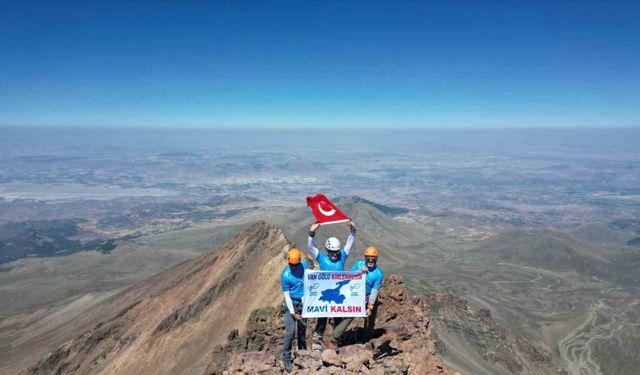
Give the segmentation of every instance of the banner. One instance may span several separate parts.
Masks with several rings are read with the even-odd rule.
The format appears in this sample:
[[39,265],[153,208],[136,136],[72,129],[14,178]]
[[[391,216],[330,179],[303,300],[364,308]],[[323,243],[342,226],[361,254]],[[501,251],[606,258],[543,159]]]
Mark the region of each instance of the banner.
[[305,270],[304,277],[303,316],[305,318],[328,317],[366,317],[365,298],[365,276],[361,272],[343,271],[327,271]]
[[322,194],[317,194],[313,197],[309,196],[307,198],[307,204],[312,210],[314,216],[317,221],[322,224],[326,224],[344,222],[348,221],[349,219],[342,211],[325,196]]

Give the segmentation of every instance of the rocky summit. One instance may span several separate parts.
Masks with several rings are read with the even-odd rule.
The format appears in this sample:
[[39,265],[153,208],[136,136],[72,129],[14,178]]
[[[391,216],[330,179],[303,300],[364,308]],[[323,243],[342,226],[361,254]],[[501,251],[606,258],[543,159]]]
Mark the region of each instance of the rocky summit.
[[[124,290],[98,305],[87,314],[77,336],[58,346],[26,372],[31,375],[66,374],[137,375],[141,374],[182,375],[283,374],[280,358],[284,333],[282,297],[279,282],[280,273],[286,265],[285,255],[291,245],[279,227],[260,221],[210,253],[182,263]],[[293,374],[418,374],[422,375],[449,374],[476,374],[471,364],[481,364],[486,374],[558,374],[560,369],[548,352],[531,344],[519,335],[503,328],[492,319],[488,311],[475,311],[466,302],[446,292],[424,296],[409,296],[405,279],[390,272],[379,293],[380,306],[373,338],[364,341],[362,331],[363,319],[355,319],[337,351],[312,349],[311,340],[315,319],[309,319],[307,343],[310,350],[294,350]],[[326,335],[332,334],[329,326]]]
[[[445,374],[454,374],[442,362],[436,353],[436,341],[433,334],[429,308],[425,300],[421,297],[409,298],[404,280],[401,276],[391,275],[385,281],[379,296],[380,304],[374,338],[368,341],[361,340],[360,328],[356,319],[338,351],[327,350],[302,350],[294,351],[294,374],[420,374],[426,375]],[[212,363],[207,367],[206,375],[243,374],[281,374],[280,352],[284,330],[280,309],[268,308],[254,311],[247,324],[248,329],[245,335],[239,336],[236,331],[230,331],[227,344],[215,348]],[[310,336],[314,326],[310,326],[307,331],[308,348],[311,348]]]

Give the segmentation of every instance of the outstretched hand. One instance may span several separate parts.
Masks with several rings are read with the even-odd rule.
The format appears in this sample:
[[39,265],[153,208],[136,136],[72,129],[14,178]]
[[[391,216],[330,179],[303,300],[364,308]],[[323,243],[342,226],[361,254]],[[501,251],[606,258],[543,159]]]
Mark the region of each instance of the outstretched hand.
[[310,231],[314,232],[320,227],[320,223],[319,222],[315,222],[311,225],[310,230]]
[[348,228],[352,231],[355,230],[355,226],[354,222],[350,219],[347,223]]

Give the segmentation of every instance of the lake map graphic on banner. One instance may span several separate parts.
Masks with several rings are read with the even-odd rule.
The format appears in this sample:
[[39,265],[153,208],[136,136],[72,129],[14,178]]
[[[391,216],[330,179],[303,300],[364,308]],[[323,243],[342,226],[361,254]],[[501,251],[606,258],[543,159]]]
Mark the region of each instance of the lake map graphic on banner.
[[304,283],[305,287],[303,299],[303,312],[302,316],[305,318],[328,317],[366,317],[365,298],[365,278],[363,274],[359,272],[341,271],[322,271],[306,270],[304,276]]

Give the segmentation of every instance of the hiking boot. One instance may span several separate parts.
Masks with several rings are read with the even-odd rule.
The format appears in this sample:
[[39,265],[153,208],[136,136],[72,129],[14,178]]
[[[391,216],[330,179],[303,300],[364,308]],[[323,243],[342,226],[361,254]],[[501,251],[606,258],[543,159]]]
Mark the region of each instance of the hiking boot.
[[290,373],[292,370],[292,360],[290,359],[283,358],[283,365],[285,372]]
[[322,342],[322,335],[321,335],[316,332],[314,332],[312,338],[313,343],[317,343],[321,344]]
[[320,335],[316,332],[314,332],[312,338],[312,350],[322,350],[323,346],[322,341],[322,336]]
[[326,346],[328,350],[329,349],[332,350],[337,351],[338,346],[336,345],[338,344],[332,341],[329,341]]

